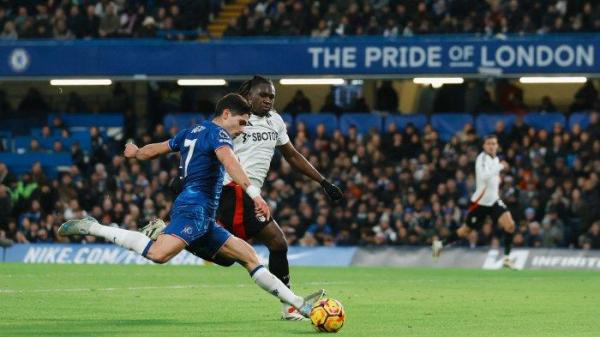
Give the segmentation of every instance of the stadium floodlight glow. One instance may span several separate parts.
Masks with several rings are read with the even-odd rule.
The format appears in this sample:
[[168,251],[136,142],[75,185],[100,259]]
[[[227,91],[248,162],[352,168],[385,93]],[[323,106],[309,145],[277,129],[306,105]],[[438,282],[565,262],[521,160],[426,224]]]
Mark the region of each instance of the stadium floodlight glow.
[[224,79],[178,79],[176,83],[180,86],[223,86],[227,84],[227,81]]
[[440,88],[442,85],[447,84],[460,84],[464,83],[464,79],[460,77],[435,77],[431,78],[415,78],[413,79],[413,83],[417,84],[428,85],[432,85],[432,87],[436,88]]
[[81,79],[54,79],[50,80],[50,85],[55,86],[108,86],[112,84],[112,80],[108,79],[80,78]]
[[534,84],[555,83],[587,83],[587,78],[582,76],[574,77],[560,77],[556,76],[554,77],[521,77],[519,80],[520,83],[529,84]]
[[341,78],[284,78],[280,80],[280,85],[345,85],[345,80]]

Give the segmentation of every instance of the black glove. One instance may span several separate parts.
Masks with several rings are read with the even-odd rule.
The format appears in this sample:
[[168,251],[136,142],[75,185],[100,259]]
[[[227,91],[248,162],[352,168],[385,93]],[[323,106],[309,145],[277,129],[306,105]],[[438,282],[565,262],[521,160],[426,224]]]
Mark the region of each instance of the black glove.
[[179,176],[177,176],[170,181],[169,185],[170,189],[174,196],[175,196],[179,195],[182,191],[183,190],[184,182],[183,177]]
[[332,202],[337,202],[343,199],[343,193],[341,189],[337,186],[324,179],[321,183],[321,185],[323,188],[324,192]]

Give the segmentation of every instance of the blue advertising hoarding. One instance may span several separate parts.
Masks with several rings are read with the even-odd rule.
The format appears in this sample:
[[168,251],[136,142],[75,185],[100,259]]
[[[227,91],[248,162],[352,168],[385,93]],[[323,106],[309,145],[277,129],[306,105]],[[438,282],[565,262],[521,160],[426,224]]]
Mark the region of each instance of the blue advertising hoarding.
[[[474,249],[466,248],[450,248],[438,259],[432,259],[430,247],[385,247],[294,247],[289,247],[288,258],[291,266],[319,266],[338,267],[361,266],[412,267],[445,268],[468,268],[501,269],[504,258],[500,251],[483,247]],[[144,265],[153,263],[135,253],[111,244],[17,244],[5,250],[5,256],[0,256],[0,276],[2,272],[2,262],[36,264],[131,264]],[[510,256],[518,269],[559,269],[572,270],[576,269],[600,271],[600,250],[556,249],[536,248],[519,248],[512,251]],[[184,250],[169,262],[170,265],[211,265]],[[268,250],[263,246],[255,246],[261,262],[268,265]]]
[[[133,252],[111,244],[16,244],[6,250],[4,258],[4,262],[54,264],[152,264],[152,262]],[[357,248],[321,247],[310,248],[304,247],[289,247],[288,258],[291,265],[330,266],[349,266]],[[184,250],[168,263],[175,265],[204,265],[205,261]],[[267,265],[269,253],[267,249],[263,246],[255,247],[262,262]]]
[[228,39],[209,42],[174,42],[158,40],[31,41],[4,41],[0,43],[0,77],[98,76],[129,77],[140,75],[159,77],[178,76],[245,76],[258,73],[276,77],[293,75],[314,76],[330,75],[334,76],[353,75],[359,76],[476,75],[494,75],[514,76],[528,74],[600,74],[600,34],[512,36],[501,39],[456,35],[386,38],[382,37],[317,39],[306,38],[282,39]]

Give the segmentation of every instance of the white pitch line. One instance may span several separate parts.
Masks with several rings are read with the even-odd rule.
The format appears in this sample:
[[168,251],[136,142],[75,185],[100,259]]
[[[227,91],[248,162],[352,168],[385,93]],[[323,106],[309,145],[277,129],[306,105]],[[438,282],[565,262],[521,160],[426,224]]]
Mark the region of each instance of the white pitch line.
[[[87,292],[104,291],[108,292],[115,291],[127,291],[146,290],[169,289],[184,289],[229,288],[233,287],[242,288],[250,286],[252,284],[229,284],[225,285],[209,284],[201,284],[197,285],[181,285],[159,286],[149,286],[131,287],[117,288],[113,287],[105,288],[57,288],[35,289],[18,289],[0,288],[0,294],[29,293],[49,293],[62,292],[60,293],[69,292]],[[326,285],[349,284],[352,282],[309,282],[303,284],[310,285]]]

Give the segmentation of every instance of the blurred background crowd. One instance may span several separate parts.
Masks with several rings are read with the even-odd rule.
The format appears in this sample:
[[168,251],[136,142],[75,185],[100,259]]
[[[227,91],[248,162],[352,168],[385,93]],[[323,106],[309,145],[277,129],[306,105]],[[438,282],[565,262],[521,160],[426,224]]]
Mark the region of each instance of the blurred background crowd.
[[[380,35],[391,37],[441,33],[467,33],[489,36],[501,34],[531,34],[596,32],[600,30],[600,2],[585,0],[559,0],[553,1],[531,0],[366,0],[362,1],[352,0],[318,1],[314,0],[260,0],[244,8],[241,15],[231,17],[224,31],[224,36],[310,36],[314,37]],[[52,38],[57,39],[120,38],[127,37],[146,38],[159,37],[177,40],[189,40],[207,36],[216,37],[221,34],[210,34],[208,24],[216,19],[220,9],[225,5],[235,1],[207,0],[138,0],[134,1],[116,0],[85,0],[81,1],[63,0],[45,0],[23,1],[5,0],[0,3],[0,39],[10,39]]]
[[[474,161],[481,148],[480,140],[470,124],[447,142],[441,141],[436,131],[429,124],[420,130],[410,124],[402,130],[393,125],[382,133],[359,134],[353,126],[346,135],[319,125],[310,137],[303,123],[296,123],[290,138],[295,147],[332,181],[344,188],[346,200],[336,206],[327,201],[319,186],[294,172],[280,156],[275,157],[263,191],[290,243],[294,245],[428,245],[434,235],[444,236],[462,223],[474,186]],[[46,177],[39,162],[26,174],[16,177],[4,163],[0,163],[0,237],[19,242],[63,242],[68,239],[56,237],[56,229],[65,220],[90,215],[105,224],[117,224],[130,229],[138,229],[155,216],[166,220],[174,197],[168,187],[170,179],[177,175],[178,158],[176,154],[148,162],[124,159],[122,155],[123,144],[92,127],[89,131],[92,141],[91,151],[83,151],[76,143],[69,148],[74,164],[53,179]],[[503,156],[512,166],[504,173],[501,195],[519,226],[514,241],[516,247],[565,247],[600,248],[600,180],[600,122],[598,112],[590,114],[590,123],[585,129],[574,124],[569,131],[557,123],[552,131],[531,129],[520,117],[509,131],[500,121],[494,129],[500,140]],[[500,235],[490,221],[461,244],[467,246],[497,246]],[[168,130],[159,123],[155,129],[138,137],[137,144],[165,141],[178,130],[175,126]],[[58,116],[41,133],[67,133]],[[88,242],[96,240],[92,236],[79,239]],[[52,151],[64,149],[38,149],[38,151]]]

